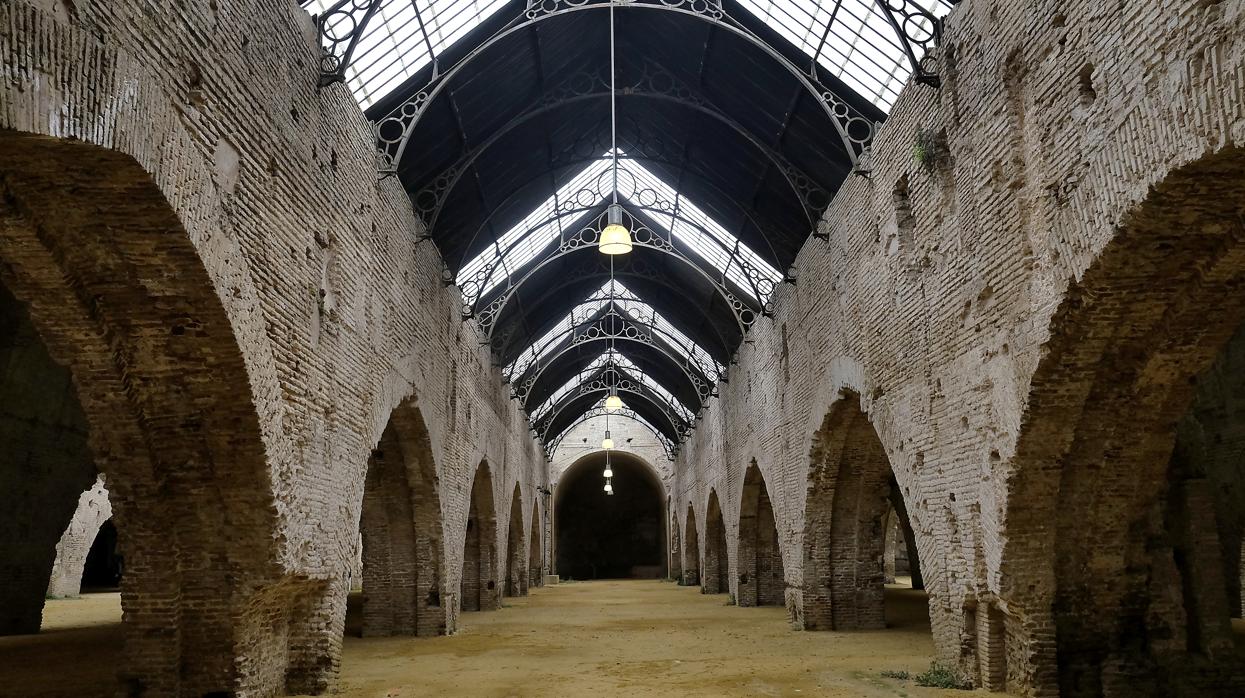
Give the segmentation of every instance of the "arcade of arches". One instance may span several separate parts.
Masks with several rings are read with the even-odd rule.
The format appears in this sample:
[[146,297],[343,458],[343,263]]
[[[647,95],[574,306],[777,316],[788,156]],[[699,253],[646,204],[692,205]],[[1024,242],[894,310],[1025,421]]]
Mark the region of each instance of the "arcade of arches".
[[[359,694],[375,670],[422,696],[450,666],[463,687],[507,666],[540,685],[541,661],[582,678],[613,671],[592,692],[746,695],[799,680],[828,695],[921,690],[892,669],[936,665],[966,687],[1029,696],[1245,696],[1245,0],[887,0],[493,2],[10,0],[0,3],[0,690],[27,695],[228,696]],[[746,644],[758,622],[757,638],[806,630],[799,670]],[[622,224],[630,252],[607,256],[597,243]],[[608,667],[590,656],[600,636],[617,639]],[[531,636],[541,649],[515,660],[508,652]],[[583,640],[556,643],[559,618]],[[497,651],[507,661],[468,663],[461,658]]]

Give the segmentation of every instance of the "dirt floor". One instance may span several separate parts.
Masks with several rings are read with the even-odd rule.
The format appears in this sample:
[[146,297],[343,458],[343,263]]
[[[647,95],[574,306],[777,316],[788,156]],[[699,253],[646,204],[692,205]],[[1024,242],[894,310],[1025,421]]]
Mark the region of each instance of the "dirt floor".
[[[697,589],[656,581],[576,582],[533,590],[530,597],[506,600],[506,607],[496,612],[462,614],[462,631],[449,638],[358,638],[358,596],[353,594],[338,695],[372,698],[407,698],[417,696],[865,696],[966,696],[966,692],[933,690],[881,676],[883,670],[919,673],[928,667],[933,652],[923,593],[892,587],[887,591],[888,630],[846,633],[793,632],[781,608],[740,608],[726,605],[726,595],[703,596]],[[0,638],[0,696],[107,696],[115,693],[114,672],[120,657],[119,594],[110,593],[47,602],[43,633]],[[1238,640],[1245,634],[1245,623],[1235,620]]]
[[[701,595],[697,589],[656,581],[574,582],[533,590],[530,597],[507,599],[499,612],[462,614],[462,629],[456,636],[437,638],[357,638],[357,595],[353,595],[338,695],[377,698],[434,696],[964,696],[964,692],[924,689],[879,675],[884,670],[919,672],[929,667],[932,649],[923,593],[900,589],[888,590],[888,621],[893,627],[881,632],[811,633],[792,631],[781,608],[740,608],[726,605],[727,595]],[[119,594],[111,593],[48,601],[43,630],[39,635],[0,638],[0,696],[112,696],[113,674],[120,657]]]

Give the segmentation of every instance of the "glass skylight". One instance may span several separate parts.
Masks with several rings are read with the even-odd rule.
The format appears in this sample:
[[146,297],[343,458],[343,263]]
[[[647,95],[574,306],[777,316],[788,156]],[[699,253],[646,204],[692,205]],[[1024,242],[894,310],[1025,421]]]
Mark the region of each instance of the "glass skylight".
[[[382,0],[380,7],[370,19],[347,67],[346,76],[347,84],[362,107],[366,108],[386,95],[409,77],[432,62],[433,58],[505,5],[506,0]],[[353,20],[348,12],[336,16],[329,24],[330,33],[346,33],[353,22],[362,17],[362,11],[356,11]],[[303,0],[303,6],[313,14],[321,14],[343,3],[339,0]],[[347,7],[362,3],[346,0]]]
[[[738,0],[745,9],[762,19],[781,35],[814,59],[819,67],[828,71],[883,110],[888,112],[911,73],[911,67],[902,43],[878,3],[871,0]],[[936,17],[944,16],[953,8],[949,0],[914,0],[918,4]],[[932,35],[932,26],[915,26],[909,22],[909,33]],[[920,46],[913,44],[918,59],[922,58]],[[896,16],[902,27],[905,18]]]
[[643,384],[651,390],[665,403],[667,407],[686,422],[691,422],[695,415],[655,380],[649,376],[623,355],[614,350],[607,350],[591,362],[578,374],[553,393],[549,398],[529,414],[533,422],[540,421],[555,405],[569,394],[591,379],[594,373],[611,363],[625,378],[629,378]]
[[686,336],[652,307],[643,301],[620,282],[614,279],[612,289],[609,281],[578,305],[552,329],[522,352],[519,357],[504,370],[508,381],[524,374],[531,366],[553,350],[572,329],[585,322],[612,302],[635,321],[653,326],[676,343],[675,349],[691,353],[690,358],[706,377],[715,382],[725,371],[725,367],[712,358],[701,346]]
[[[461,287],[488,269],[487,281],[473,293],[478,298],[501,284],[507,276],[530,262],[548,245],[560,237],[564,229],[572,232],[588,223],[582,209],[602,204],[611,192],[596,184],[611,169],[611,158],[608,152],[587,166],[520,222],[498,238],[497,242],[462,267],[455,282]],[[630,204],[638,197],[646,201],[653,197],[674,207],[669,215],[645,211],[677,241],[686,246],[743,290],[756,302],[764,300],[755,297],[747,272],[732,256],[733,251],[760,276],[776,284],[784,278],[778,271],[704,212],[637,161],[630,159],[619,150],[619,198]],[[585,191],[593,192],[592,200],[585,200]]]

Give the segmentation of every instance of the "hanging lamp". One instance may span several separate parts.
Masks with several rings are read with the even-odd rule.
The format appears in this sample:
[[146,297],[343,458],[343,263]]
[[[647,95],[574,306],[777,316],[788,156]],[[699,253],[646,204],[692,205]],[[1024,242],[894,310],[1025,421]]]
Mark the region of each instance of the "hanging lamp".
[[605,432],[605,436],[601,444],[601,449],[609,450],[614,448],[614,442],[611,437],[610,432],[608,428],[608,414],[606,415],[607,423],[607,428]]
[[633,246],[629,229],[623,222],[623,210],[618,201],[618,161],[616,115],[616,83],[614,12],[612,0],[609,13],[610,49],[610,99],[612,147],[611,151],[613,184],[612,201],[607,210],[606,225],[601,234],[598,244],[599,252],[611,256],[629,253]]

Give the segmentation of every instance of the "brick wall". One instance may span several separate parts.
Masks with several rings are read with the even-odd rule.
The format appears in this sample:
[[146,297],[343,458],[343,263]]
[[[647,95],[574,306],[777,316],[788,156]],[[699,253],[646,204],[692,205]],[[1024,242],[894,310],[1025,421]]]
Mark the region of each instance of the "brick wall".
[[[153,695],[326,690],[339,661],[347,573],[355,550],[368,460],[395,408],[408,404],[422,413],[435,465],[444,552],[441,603],[457,603],[473,474],[483,460],[492,468],[493,502],[506,502],[518,482],[529,511],[537,486],[546,482],[545,460],[471,324],[459,321],[457,291],[441,283],[441,261],[413,216],[406,195],[395,181],[377,181],[370,129],[345,87],[317,88],[317,45],[308,16],[294,2],[162,4],[38,2],[0,5],[0,173],[4,182],[3,283],[25,304],[52,357],[71,372],[86,414],[91,451],[109,481],[126,561],[127,690]],[[65,521],[93,474],[89,474],[68,500]],[[453,629],[457,610],[450,604],[444,624]]]
[[112,509],[102,477],[97,477],[95,483],[80,495],[76,510],[56,546],[56,557],[51,573],[46,595],[51,598],[76,597],[80,592],[86,558],[102,526],[112,516]]

